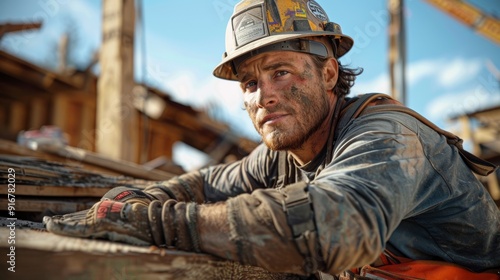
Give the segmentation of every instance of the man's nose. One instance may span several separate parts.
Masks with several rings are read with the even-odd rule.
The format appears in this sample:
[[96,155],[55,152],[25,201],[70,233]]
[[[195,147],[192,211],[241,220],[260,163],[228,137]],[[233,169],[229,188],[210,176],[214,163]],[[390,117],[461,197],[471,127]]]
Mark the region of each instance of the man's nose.
[[257,97],[257,103],[258,107],[263,108],[265,108],[276,105],[278,101],[278,98],[277,93],[275,89],[271,83],[264,81],[259,81],[258,86],[257,93],[256,91]]

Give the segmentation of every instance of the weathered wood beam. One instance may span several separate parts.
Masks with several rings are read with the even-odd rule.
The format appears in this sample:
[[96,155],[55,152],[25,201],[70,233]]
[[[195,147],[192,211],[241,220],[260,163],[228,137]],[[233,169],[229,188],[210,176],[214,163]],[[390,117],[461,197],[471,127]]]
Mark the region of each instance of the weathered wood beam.
[[35,151],[23,146],[18,145],[14,142],[0,139],[0,154],[35,157],[41,160],[46,160],[55,161],[64,164],[79,165],[83,169],[97,172],[101,172],[108,175],[120,175],[140,179],[157,181],[169,179],[182,173],[178,169],[174,169],[177,173],[158,170],[150,170],[140,165],[128,162],[113,160],[104,156],[88,151],[71,147],[67,147],[59,148],[46,146]]
[[96,148],[97,152],[114,159],[125,160],[131,162],[138,162],[139,158],[138,139],[138,126],[137,122],[138,114],[133,105],[133,98],[132,91],[134,87],[133,61],[135,18],[134,0],[109,0],[102,2],[103,8],[103,32],[100,56],[100,63],[101,73],[98,82],[97,111],[97,134]]
[[97,166],[99,165],[85,163],[84,161],[76,161],[75,159],[48,153],[41,151],[36,150],[32,150],[24,146],[19,145],[15,142],[10,141],[2,139],[0,139],[0,154],[6,155],[21,156],[33,157],[42,160],[54,161],[62,163],[70,164],[78,163],[81,167],[92,171],[101,172],[108,175],[127,175],[125,174],[121,174],[116,171],[109,170],[109,166]]
[[[100,199],[86,199],[80,200],[73,198],[67,198],[63,201],[64,200],[51,199],[29,198],[19,196],[15,196],[15,206],[16,212],[35,212],[42,213],[46,211],[59,214],[64,214],[71,213],[88,209],[92,207]],[[0,199],[0,210],[7,210],[7,206],[9,202],[7,196],[2,196]]]
[[10,131],[17,132],[21,131],[22,130],[26,127],[27,121],[27,108],[26,104],[19,102],[12,102],[10,105],[10,116],[9,127]]
[[[15,273],[8,271],[9,263],[4,261],[0,267],[0,274],[4,280],[8,276],[18,279],[38,279],[42,274],[52,279],[173,279],[180,280],[195,279],[199,280],[224,279],[270,279],[277,280],[286,279],[290,280],[303,279],[295,275],[269,272],[259,267],[246,266],[233,262],[226,261],[209,255],[192,253],[169,249],[159,248],[155,246],[147,247],[133,246],[112,242],[58,236],[41,230],[22,229],[16,228],[14,232],[15,236],[14,255]],[[1,226],[0,231],[0,247],[5,254],[10,253],[11,249],[7,241],[12,231],[6,226]]]
[[56,154],[63,157],[70,158],[77,161],[83,161],[86,163],[101,166],[105,166],[111,170],[136,178],[140,178],[152,180],[167,180],[177,175],[179,175],[157,170],[148,170],[140,165],[126,161],[113,159],[107,156],[80,149],[67,146],[65,147],[59,147],[45,146],[40,149],[45,152]]
[[71,78],[56,74],[38,66],[29,63],[0,50],[0,74],[19,80],[23,83],[29,83],[37,87],[42,88],[50,92],[55,92],[77,90],[79,89],[84,85],[75,83]]
[[1,24],[0,27],[0,38],[7,33],[11,32],[15,32],[28,30],[33,29],[38,29],[42,26],[42,22],[35,22],[33,23],[11,23]]
[[44,89],[37,87],[32,84],[28,82],[19,80],[4,76],[0,74],[0,94],[3,99],[7,99],[25,102],[29,102],[35,96],[42,98],[49,98],[54,95],[50,93]]
[[[183,135],[181,141],[201,151],[209,153],[213,150],[214,145],[218,145],[222,136],[225,140],[224,149],[230,152],[236,149],[241,148],[243,155],[235,154],[238,159],[251,152],[258,144],[250,140],[238,137],[231,132],[229,126],[215,121],[203,112],[197,111],[184,105],[173,102],[167,97],[161,98],[155,95],[146,99],[144,92],[135,96],[135,108],[151,118],[152,123],[159,122],[168,123],[179,128],[179,135]],[[225,156],[220,152],[216,152],[214,162],[220,162],[220,159]]]
[[[86,187],[56,186],[44,186],[26,185],[22,185],[16,184],[15,195],[33,196],[37,196],[41,197],[45,196],[56,197],[95,197],[100,198],[108,191],[113,187],[94,187],[90,186]],[[4,195],[8,195],[8,189],[5,187],[0,187],[0,194]]]

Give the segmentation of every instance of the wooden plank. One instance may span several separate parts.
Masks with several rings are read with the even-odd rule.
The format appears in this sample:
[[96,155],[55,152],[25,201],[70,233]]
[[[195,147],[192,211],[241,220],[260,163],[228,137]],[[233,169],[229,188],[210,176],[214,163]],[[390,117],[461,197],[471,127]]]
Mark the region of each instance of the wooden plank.
[[[26,87],[31,88],[38,88],[47,93],[47,94],[51,94],[51,92],[58,92],[64,90],[76,90],[79,85],[76,85],[67,77],[53,73],[39,66],[30,63],[1,50],[0,53],[0,72],[10,77],[14,80],[19,80],[19,88],[26,90]],[[33,92],[27,91],[21,94],[28,97],[33,96]],[[21,93],[24,90],[20,90]]]
[[175,174],[157,170],[147,170],[140,165],[134,163],[121,160],[113,159],[107,156],[76,148],[67,146],[63,147],[44,146],[40,148],[43,151],[56,154],[60,156],[70,158],[74,160],[82,161],[89,164],[93,164],[99,166],[105,166],[112,170],[113,170],[122,174],[136,178],[140,178],[152,180],[167,180],[179,174]]
[[[149,157],[152,158],[157,158],[163,156],[161,155],[165,155],[171,158],[172,158],[173,153],[172,152],[172,144],[169,140],[167,135],[163,134],[155,134],[151,133],[150,135],[151,135],[148,145],[149,149]],[[165,154],[165,150],[170,150],[166,153]],[[165,148],[168,144],[169,148]]]
[[[142,189],[155,182],[154,181],[135,179],[129,177],[117,176],[111,176],[82,169],[80,166],[64,164],[32,158],[0,155],[0,189],[6,189],[10,179],[14,179],[8,175],[10,173],[15,175],[15,181],[17,187],[16,194],[23,195],[35,195],[58,196],[67,195],[70,197],[73,195],[82,197],[83,196],[100,197],[111,188],[121,186],[135,187]],[[10,168],[12,172],[7,172]],[[43,185],[48,188],[42,188]]]
[[[14,101],[18,101],[27,104],[31,102],[34,96],[41,98],[51,99],[54,93],[50,93],[25,81],[9,77],[4,77],[0,76],[0,97],[4,100],[8,100],[9,103]],[[1,68],[3,68],[0,65],[0,73],[4,73]],[[2,53],[0,50],[0,61],[1,59],[1,53]]]
[[[139,144],[143,151],[141,156],[147,155],[147,159],[142,158],[142,163],[149,160],[164,156],[172,160],[173,152],[173,144],[178,141],[181,141],[184,130],[170,123],[156,120],[154,119],[148,119],[146,122],[142,116],[139,120],[139,131],[141,131],[141,136],[139,140]],[[145,140],[143,133],[145,129],[148,131],[148,136]],[[147,139],[147,143],[143,142]]]
[[29,113],[29,128],[35,128],[37,129],[44,125],[48,125],[47,101],[40,98],[35,98],[31,103],[31,109]]
[[[108,191],[113,187],[79,187],[57,186],[45,186],[23,185],[16,184],[15,195],[38,196],[66,197],[64,196],[72,197],[96,197],[100,198]],[[7,186],[0,186],[0,194],[8,195]]]
[[2,98],[0,98],[0,128],[5,127],[5,129],[8,125],[8,120],[7,116],[8,110],[10,104],[10,100],[6,102],[6,99]]
[[[99,199],[82,199],[80,200],[72,198],[67,198],[63,200],[48,199],[28,198],[17,196],[15,198],[15,212],[37,212],[41,213],[49,210],[53,213],[63,214],[67,213],[71,213],[83,210],[88,209],[94,205]],[[2,196],[0,199],[0,210],[7,210],[8,206],[8,200],[6,196]]]
[[82,124],[81,120],[83,117],[82,113],[84,104],[75,100],[67,100],[66,114],[72,116],[65,119],[64,123],[65,122],[63,131],[69,135],[69,141],[68,145],[75,147],[77,147],[80,141],[80,135],[82,131]]
[[56,94],[53,101],[54,106],[54,110],[53,110],[51,123],[54,125],[59,127],[62,131],[66,131],[66,127],[65,123],[68,117],[68,100],[65,95],[61,94]]
[[8,155],[25,156],[37,158],[43,160],[55,161],[62,163],[77,163],[83,168],[96,172],[100,172],[109,175],[120,175],[120,173],[111,170],[106,166],[101,167],[96,165],[88,164],[84,162],[76,162],[74,159],[62,157],[54,154],[44,153],[46,152],[32,150],[26,147],[18,145],[14,142],[0,139],[0,154]]
[[[110,184],[122,184],[126,181],[131,180],[131,178],[106,176],[106,175],[83,169],[79,165],[63,163],[52,161],[47,161],[35,158],[3,155],[0,154],[0,174],[5,174],[7,169],[11,168],[15,169],[16,177],[16,182],[21,185],[24,180],[30,183],[27,185],[67,185],[82,186],[93,185],[106,186]],[[0,176],[1,177],[5,178],[5,176]]]
[[90,151],[95,151],[95,142],[96,132],[95,125],[96,111],[95,104],[92,104],[92,102],[85,102],[84,105],[81,122],[82,128],[79,138],[80,138],[77,147],[83,149]]
[[26,31],[32,29],[37,29],[41,28],[42,24],[42,22],[35,22],[31,23],[5,23],[0,25],[0,38],[7,33],[12,32]]
[[11,131],[18,132],[26,129],[27,114],[26,113],[26,105],[22,103],[18,102],[12,102],[10,106],[10,122],[9,127]]
[[121,175],[139,179],[152,180],[166,180],[185,172],[177,167],[167,171],[153,170],[149,170],[137,164],[129,162],[113,160],[102,155],[97,154],[93,152],[71,147],[40,147],[40,150],[35,151],[19,145],[14,142],[0,139],[0,154],[27,156],[35,157],[41,159],[55,161],[65,164],[79,165],[85,169],[103,173],[109,175]]
[[[287,279],[302,279],[295,275],[269,272],[261,268],[241,265],[237,263],[227,261],[205,254],[199,254],[155,247],[155,246],[146,247],[134,246],[111,242],[67,237],[55,235],[41,230],[21,229],[17,228],[13,231],[15,235],[14,255],[15,273],[9,271],[10,264],[6,261],[0,262],[0,279],[39,279],[41,275],[48,276],[52,279],[177,279],[181,280],[188,279],[206,280],[217,279],[272,279],[276,280]],[[9,228],[2,226],[0,230],[0,239],[6,242],[0,242],[0,247],[5,254],[10,254],[11,248],[7,241],[11,233]]]

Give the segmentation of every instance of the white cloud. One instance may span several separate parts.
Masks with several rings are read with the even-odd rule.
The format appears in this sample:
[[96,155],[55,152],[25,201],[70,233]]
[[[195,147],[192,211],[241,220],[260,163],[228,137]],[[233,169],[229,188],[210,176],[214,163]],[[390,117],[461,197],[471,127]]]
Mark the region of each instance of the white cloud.
[[445,87],[450,88],[457,85],[465,83],[469,81],[478,74],[481,69],[483,62],[477,59],[470,59],[456,58],[451,61],[447,61],[441,60],[440,63],[441,65],[436,66],[443,66],[436,69],[438,76],[438,80],[440,84]]
[[500,102],[500,96],[488,85],[481,81],[478,77],[484,61],[476,58],[468,59],[458,57],[453,59],[424,60],[413,63],[409,66],[409,75],[410,85],[414,86],[426,78],[430,79],[429,83],[434,83],[436,90],[444,92],[433,99],[429,100],[426,107],[425,114],[431,121],[441,124],[451,117],[482,109]]
[[[500,104],[500,96],[497,89],[497,82],[491,82],[485,78],[479,76],[483,63],[481,59],[473,59],[455,58],[450,60],[450,59],[423,60],[414,62],[408,65],[408,89],[410,90],[420,84],[425,82],[427,86],[432,85],[432,92],[427,92],[430,99],[423,104],[424,108],[422,114],[438,125],[443,126],[450,117],[486,108],[495,104]],[[357,81],[352,91],[355,94],[371,92],[382,92],[390,94],[389,81],[389,77],[387,73],[383,73],[369,80],[363,80],[361,76]],[[436,91],[436,95],[431,93]]]
[[359,77],[351,91],[351,93],[356,95],[361,94],[375,92],[385,93],[390,94],[390,88],[389,77],[387,73],[383,73],[371,80],[366,81],[362,80],[362,75]]
[[[476,77],[481,69],[483,62],[479,59],[473,59],[455,58],[451,60],[440,59],[432,60],[424,60],[413,62],[407,66],[407,79],[408,87],[414,86],[426,79],[430,79],[430,84],[433,83],[446,89],[456,88],[469,82]],[[362,80],[362,75],[357,81],[352,91],[355,94],[371,92],[377,92],[390,93],[390,79],[387,73],[383,73],[370,80],[366,81]]]
[[429,101],[429,102],[426,108],[426,114],[432,122],[438,122],[457,116],[493,106],[495,104],[500,104],[500,95],[496,92],[487,91],[488,89],[480,85],[479,86],[458,92],[453,92],[445,93]]
[[71,55],[78,67],[86,67],[91,60],[93,56],[100,48],[102,35],[101,33],[102,27],[101,29],[102,10],[85,1],[79,0],[81,1],[72,1],[72,3],[62,7],[63,14],[58,21],[62,28],[62,32],[68,33],[72,38],[76,46],[70,46],[72,54]]
[[479,72],[483,63],[480,59],[476,59],[455,58],[451,60],[447,59],[423,60],[411,63],[408,67],[407,76],[409,86],[414,85],[426,78],[430,78],[438,85],[447,88],[453,88],[465,84],[475,77]]
[[72,1],[71,4],[66,6],[68,15],[73,18],[75,22],[81,30],[83,39],[84,37],[86,41],[91,41],[92,44],[100,44],[101,32],[101,28],[102,10],[95,7],[86,1]]
[[408,68],[407,75],[408,83],[410,86],[415,84],[427,77],[435,75],[439,67],[440,62],[439,62],[435,60],[422,60],[410,64]]
[[188,104],[195,105],[203,104],[207,100],[203,100],[207,97],[204,95],[198,94],[198,92],[195,92],[196,79],[192,72],[187,71],[183,71],[169,76],[168,79],[162,81],[163,86],[165,86],[172,95],[174,99],[179,102]]

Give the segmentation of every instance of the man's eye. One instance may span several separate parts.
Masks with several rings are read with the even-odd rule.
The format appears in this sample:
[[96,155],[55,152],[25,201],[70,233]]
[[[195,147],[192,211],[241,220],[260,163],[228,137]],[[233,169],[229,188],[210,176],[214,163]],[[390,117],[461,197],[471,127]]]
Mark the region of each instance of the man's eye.
[[245,88],[248,89],[255,87],[257,85],[256,81],[251,81],[246,83],[245,84]]
[[280,77],[285,75],[289,73],[288,71],[283,70],[281,71],[276,72],[275,77]]

